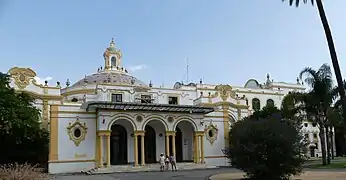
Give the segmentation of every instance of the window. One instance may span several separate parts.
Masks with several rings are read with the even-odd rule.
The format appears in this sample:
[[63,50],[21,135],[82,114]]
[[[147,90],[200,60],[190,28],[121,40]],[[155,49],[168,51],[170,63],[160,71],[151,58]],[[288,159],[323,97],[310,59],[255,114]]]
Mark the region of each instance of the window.
[[308,140],[309,140],[309,134],[305,134],[305,139]]
[[116,67],[116,57],[112,56],[114,57],[111,57],[111,65],[112,67]]
[[308,123],[304,123],[304,127],[308,127]]
[[141,103],[152,103],[152,100],[150,95],[141,95]]
[[317,138],[317,134],[316,133],[312,135],[314,136],[312,137]]
[[168,98],[169,102],[167,103],[172,104],[176,104],[177,106],[178,102],[178,97],[170,97]]
[[122,102],[122,94],[112,94],[111,101],[114,102]]
[[316,123],[311,124],[314,126],[312,127],[316,127]]
[[269,106],[274,107],[275,105],[273,100],[272,99],[268,99],[267,102],[267,106]]
[[318,143],[315,143],[315,148],[318,149]]
[[260,100],[256,98],[255,97],[252,101],[252,107],[254,111],[259,111],[260,109]]

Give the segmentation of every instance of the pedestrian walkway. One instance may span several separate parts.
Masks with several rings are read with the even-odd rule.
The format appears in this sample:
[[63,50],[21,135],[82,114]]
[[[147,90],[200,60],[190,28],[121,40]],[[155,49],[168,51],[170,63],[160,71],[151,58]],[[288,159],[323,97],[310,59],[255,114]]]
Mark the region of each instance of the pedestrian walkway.
[[[111,173],[128,172],[151,172],[160,171],[160,167],[159,164],[147,164],[149,165],[139,166],[135,166],[137,167],[127,165],[121,166],[112,166],[108,168],[102,168],[94,169],[83,171],[85,174],[107,174]],[[184,163],[178,163],[177,165],[177,169],[180,170],[187,170],[202,169],[206,169],[217,168],[216,166],[212,166],[205,164]]]
[[[346,172],[344,171],[340,172],[330,171],[305,171],[301,176],[293,178],[291,179],[308,180],[327,180],[325,179],[332,180],[345,180],[346,174]],[[239,180],[244,177],[244,173],[221,173],[223,174],[219,174],[213,175],[210,177],[209,176],[209,180]]]

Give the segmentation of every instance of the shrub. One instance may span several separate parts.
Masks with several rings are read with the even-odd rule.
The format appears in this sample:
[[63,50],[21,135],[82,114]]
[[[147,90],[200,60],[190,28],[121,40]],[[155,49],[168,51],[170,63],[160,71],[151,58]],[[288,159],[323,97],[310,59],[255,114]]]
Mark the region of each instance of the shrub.
[[0,167],[0,179],[3,180],[48,180],[48,176],[45,174],[39,171],[39,169],[36,169],[36,166],[32,166],[28,164],[19,164],[15,163],[17,164],[12,164],[4,165]]
[[282,120],[281,116],[277,114],[262,118],[250,117],[236,123],[232,126],[230,140],[231,144],[229,150],[227,150],[232,166],[245,172],[247,177],[251,179],[287,179],[293,175],[299,175],[302,170],[302,165],[305,159],[303,155],[306,147],[297,127],[289,121]]

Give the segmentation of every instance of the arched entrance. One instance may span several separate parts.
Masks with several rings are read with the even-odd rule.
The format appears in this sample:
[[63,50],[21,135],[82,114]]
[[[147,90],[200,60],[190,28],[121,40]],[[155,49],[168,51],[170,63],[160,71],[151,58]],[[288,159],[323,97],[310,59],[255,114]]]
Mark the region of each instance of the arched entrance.
[[146,125],[145,130],[145,135],[144,139],[145,145],[145,163],[156,163],[156,133],[153,127],[149,125]]
[[311,146],[309,147],[310,151],[310,157],[315,157],[315,148],[317,147],[313,146]]
[[175,129],[176,133],[175,139],[176,157],[177,162],[193,162],[193,153],[194,149],[193,144],[194,144],[193,140],[195,129],[192,123],[188,121],[182,121],[177,124]]
[[176,155],[176,161],[178,162],[182,162],[183,160],[183,140],[182,131],[177,126],[176,130],[175,143],[176,153],[175,157]]
[[116,165],[127,164],[128,160],[127,159],[127,132],[124,126],[118,124],[114,124],[111,128],[110,148],[111,160],[111,165]]

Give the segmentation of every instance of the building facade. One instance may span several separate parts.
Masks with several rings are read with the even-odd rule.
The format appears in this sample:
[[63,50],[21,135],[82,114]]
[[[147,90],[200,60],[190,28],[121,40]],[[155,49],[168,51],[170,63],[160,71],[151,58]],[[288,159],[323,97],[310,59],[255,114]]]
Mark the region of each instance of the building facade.
[[[50,131],[49,173],[57,173],[78,172],[95,167],[104,168],[120,165],[143,166],[147,164],[156,163],[160,154],[174,154],[178,162],[189,162],[197,164],[227,165],[228,161],[223,154],[222,150],[229,146],[228,142],[230,126],[235,122],[249,115],[268,104],[273,104],[280,108],[283,97],[291,91],[304,91],[305,87],[299,82],[293,83],[273,82],[268,75],[265,83],[261,84],[256,80],[252,79],[248,80],[244,87],[237,87],[224,84],[214,85],[201,82],[185,84],[177,82],[173,88],[162,88],[154,87],[151,83],[147,84],[132,76],[122,65],[122,54],[112,41],[104,53],[104,67],[99,68],[94,74],[86,76],[72,85],[67,81],[63,88],[59,81],[53,87],[46,84],[38,84],[35,79],[36,73],[29,68],[14,67],[8,71],[11,77],[11,86],[18,91],[24,91],[36,97],[36,105],[42,112],[42,126]],[[312,149],[311,156],[320,156],[320,146],[317,127],[304,124],[304,131],[310,139]]]

